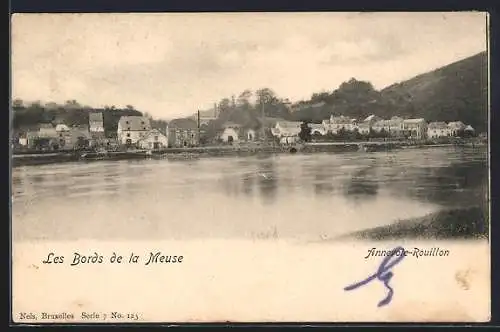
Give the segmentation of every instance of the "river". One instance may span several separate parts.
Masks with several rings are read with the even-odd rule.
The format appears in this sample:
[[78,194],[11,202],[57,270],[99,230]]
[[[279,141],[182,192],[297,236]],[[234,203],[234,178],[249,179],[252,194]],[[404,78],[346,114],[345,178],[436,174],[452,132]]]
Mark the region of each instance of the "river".
[[84,239],[114,241],[211,238],[250,239],[275,238],[312,241],[331,238],[352,232],[393,223],[399,220],[419,217],[448,208],[471,206],[487,206],[488,170],[486,149],[441,147],[435,148],[394,150],[390,152],[285,154],[268,156],[204,158],[187,160],[138,160],[81,162],[35,166],[14,167],[12,171],[12,229],[13,241],[47,240],[52,241]]

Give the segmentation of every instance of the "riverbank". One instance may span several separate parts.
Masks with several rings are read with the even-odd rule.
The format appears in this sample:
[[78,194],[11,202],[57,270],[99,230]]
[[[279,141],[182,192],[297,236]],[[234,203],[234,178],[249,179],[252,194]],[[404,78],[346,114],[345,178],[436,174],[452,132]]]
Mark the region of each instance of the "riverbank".
[[244,156],[262,154],[295,153],[295,152],[308,153],[330,153],[353,152],[359,151],[365,152],[389,151],[397,149],[445,147],[466,147],[479,148],[487,145],[469,144],[419,144],[404,142],[395,142],[387,141],[385,142],[332,142],[310,143],[291,145],[256,145],[211,146],[184,148],[170,148],[152,151],[148,150],[110,151],[99,152],[87,151],[72,151],[25,153],[14,153],[12,160],[12,167],[82,161],[83,162],[106,160],[149,159],[174,159],[172,160],[206,157],[231,156]]
[[349,234],[337,239],[351,239],[364,240],[387,241],[406,239],[417,240],[429,240],[436,239],[440,240],[457,239],[488,239],[489,233],[489,218],[487,212],[478,206],[465,208],[449,209],[430,214],[423,217],[399,221],[391,225],[378,227]]

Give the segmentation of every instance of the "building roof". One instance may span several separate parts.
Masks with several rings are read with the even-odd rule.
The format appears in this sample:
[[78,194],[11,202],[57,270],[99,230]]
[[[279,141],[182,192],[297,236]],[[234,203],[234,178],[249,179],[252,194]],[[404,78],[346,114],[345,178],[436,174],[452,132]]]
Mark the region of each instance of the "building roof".
[[283,128],[289,129],[296,128],[300,128],[302,123],[303,122],[291,121],[279,121],[275,124]]
[[71,127],[71,129],[83,131],[89,131],[89,126],[85,124],[81,124],[79,125],[75,125]]
[[423,118],[418,118],[414,119],[404,119],[403,122],[408,124],[417,123],[425,122],[425,119]]
[[222,127],[225,128],[238,128],[242,127],[242,125],[235,123],[231,121],[226,121],[223,125]]
[[103,122],[103,114],[100,112],[96,113],[89,113],[89,122]]
[[57,124],[56,127],[56,131],[68,131],[71,129],[65,124]]
[[444,122],[430,122],[428,126],[429,129],[441,129],[448,128],[448,125]]
[[369,116],[364,119],[363,121],[368,122],[376,119],[377,118],[376,116],[372,114],[372,115]]
[[141,116],[122,116],[119,121],[119,125],[121,128],[125,128],[125,130],[136,131],[140,131],[149,130],[151,129],[151,125],[149,119],[145,117]]
[[330,119],[330,123],[341,124],[350,124],[356,121],[356,119],[354,119],[344,116],[340,115],[342,116],[335,116],[337,117],[331,116]]
[[323,125],[321,124],[317,124],[309,123],[308,126],[312,129],[324,129]]
[[186,118],[178,118],[180,119],[175,119],[171,120],[168,124],[169,129],[175,129],[173,128],[180,129],[197,129],[198,127],[197,123],[195,120]]
[[449,122],[448,125],[449,127],[454,128],[464,128],[465,126],[465,124],[461,121],[452,121],[454,122]]
[[148,139],[149,138],[154,135],[155,136],[163,136],[167,137],[159,130],[157,129],[151,129],[146,135],[140,139],[139,140],[139,141],[143,141]]
[[44,128],[45,129],[49,129],[54,128],[53,124],[51,123],[40,123],[39,126],[40,129]]

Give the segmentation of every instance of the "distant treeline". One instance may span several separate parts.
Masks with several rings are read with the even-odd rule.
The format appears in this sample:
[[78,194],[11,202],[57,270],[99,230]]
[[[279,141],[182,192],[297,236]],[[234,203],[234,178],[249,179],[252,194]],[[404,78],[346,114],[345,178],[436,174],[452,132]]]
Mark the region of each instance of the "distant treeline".
[[166,125],[166,121],[153,119],[149,114],[140,112],[130,105],[128,105],[124,108],[117,108],[113,106],[107,106],[103,108],[94,108],[87,106],[81,105],[75,100],[68,101],[64,104],[49,103],[45,104],[38,102],[26,104],[21,100],[17,99],[13,101],[13,128],[16,130],[28,129],[42,123],[63,123],[70,126],[79,125],[89,125],[89,113],[102,113],[105,132],[108,137],[113,137],[116,133],[119,119],[123,116],[144,116],[149,117],[154,128],[164,129]]

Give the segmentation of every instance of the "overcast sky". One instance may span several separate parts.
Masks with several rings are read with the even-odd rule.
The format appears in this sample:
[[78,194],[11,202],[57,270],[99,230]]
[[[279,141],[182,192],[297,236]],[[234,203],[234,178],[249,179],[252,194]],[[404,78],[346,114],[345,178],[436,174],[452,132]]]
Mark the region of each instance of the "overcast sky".
[[486,50],[486,14],[481,13],[226,13],[172,14],[15,14],[12,21],[12,98],[61,102],[72,98],[91,106],[115,105],[119,107],[129,104],[144,112],[166,119],[181,115],[190,115],[198,109],[206,109],[222,98],[237,95],[245,89],[271,88],[281,97],[287,97],[294,101],[310,97],[313,92],[330,91],[351,77],[371,81],[378,89]]

